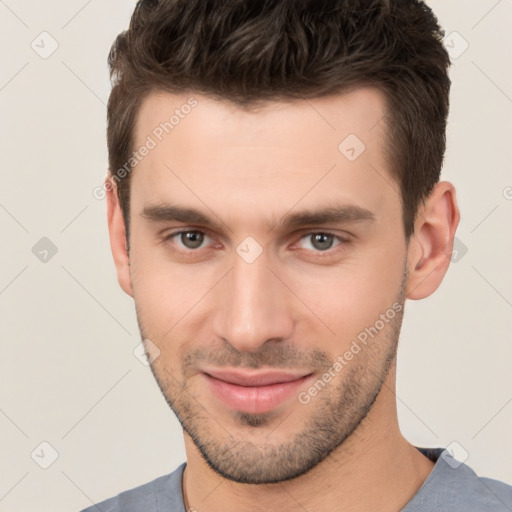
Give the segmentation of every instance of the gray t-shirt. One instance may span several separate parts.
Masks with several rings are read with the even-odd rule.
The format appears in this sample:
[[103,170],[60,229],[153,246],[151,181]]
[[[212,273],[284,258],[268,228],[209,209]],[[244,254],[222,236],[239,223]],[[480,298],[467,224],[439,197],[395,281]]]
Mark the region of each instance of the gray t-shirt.
[[[454,459],[447,450],[418,448],[421,452],[435,463],[434,468],[417,492],[401,512],[507,512],[512,512],[512,486],[493,479],[478,477],[470,467]],[[82,512],[186,512],[184,505],[181,484],[186,461],[169,474],[161,477],[83,510]]]

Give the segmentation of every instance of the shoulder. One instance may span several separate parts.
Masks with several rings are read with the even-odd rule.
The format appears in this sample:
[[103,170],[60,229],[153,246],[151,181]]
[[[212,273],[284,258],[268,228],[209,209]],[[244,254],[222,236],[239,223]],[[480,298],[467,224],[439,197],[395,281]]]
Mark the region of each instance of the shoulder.
[[[469,466],[454,459],[448,451],[437,450],[434,469],[408,505],[404,508],[402,512],[418,512],[434,510],[441,512],[455,511],[474,512],[512,512],[512,486],[496,480],[478,476]],[[430,454],[433,461],[431,450]]]
[[181,483],[182,474],[186,463],[183,463],[171,473],[157,478],[144,484],[122,492],[115,496],[84,509],[80,512],[138,512],[143,509],[146,512],[156,512],[159,510],[169,510],[175,512],[180,512],[184,511]]
[[464,465],[457,469],[463,470],[455,478],[451,479],[452,487],[447,496],[448,503],[458,506],[460,510],[469,512],[476,511],[480,512],[485,511],[497,511],[510,512],[512,509],[512,487],[506,483],[488,478],[478,476],[470,467]]
[[496,508],[496,510],[512,511],[512,486],[500,481],[484,477],[477,477],[480,483],[485,489],[484,494],[492,503],[502,508]]

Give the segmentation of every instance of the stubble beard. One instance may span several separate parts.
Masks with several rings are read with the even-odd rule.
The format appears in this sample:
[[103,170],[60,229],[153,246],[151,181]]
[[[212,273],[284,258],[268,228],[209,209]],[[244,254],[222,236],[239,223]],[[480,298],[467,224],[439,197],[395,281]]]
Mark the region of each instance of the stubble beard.
[[[281,420],[276,421],[272,413],[252,414],[236,411],[229,415],[220,416],[212,404],[199,402],[189,387],[183,369],[181,381],[153,362],[150,368],[165,399],[178,418],[183,429],[190,437],[208,465],[220,476],[238,483],[261,484],[277,483],[295,478],[308,472],[340,447],[363,425],[379,394],[395,359],[404,311],[406,272],[396,302],[402,306],[396,315],[376,337],[368,342],[327,386],[306,405],[300,404],[298,400],[292,413]],[[279,432],[279,421],[284,425],[302,425],[295,434],[285,436],[286,442],[273,442],[272,433]],[[333,366],[332,356],[316,353],[315,361],[323,361],[323,366]],[[141,335],[145,339],[143,326],[137,313]],[[251,353],[253,364],[259,354]],[[228,428],[234,418],[236,428]],[[240,354],[238,360],[244,360],[245,354]],[[239,434],[244,428],[249,435]]]

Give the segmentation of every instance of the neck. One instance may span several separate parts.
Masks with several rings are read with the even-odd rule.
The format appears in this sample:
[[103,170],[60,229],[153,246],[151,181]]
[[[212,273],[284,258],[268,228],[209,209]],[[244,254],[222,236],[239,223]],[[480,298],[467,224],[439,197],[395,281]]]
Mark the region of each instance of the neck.
[[223,478],[214,472],[206,463],[190,437],[185,433],[187,463],[183,478],[183,488],[186,510],[207,510],[211,512],[252,512],[256,502],[260,509],[270,512],[314,510],[321,512],[333,510],[342,510],[348,512],[358,512],[377,509],[383,512],[395,512],[402,509],[417,491],[433,468],[433,463],[404,439],[399,430],[396,412],[396,398],[394,390],[394,368],[392,368],[372,409],[353,434],[325,459],[307,473],[291,480],[273,484],[241,484]]

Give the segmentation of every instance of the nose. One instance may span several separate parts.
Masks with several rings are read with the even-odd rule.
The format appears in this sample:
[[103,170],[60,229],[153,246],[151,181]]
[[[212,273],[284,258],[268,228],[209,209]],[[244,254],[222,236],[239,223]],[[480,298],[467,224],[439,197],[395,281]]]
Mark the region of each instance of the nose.
[[220,284],[218,292],[214,324],[217,336],[223,339],[235,348],[241,351],[257,352],[268,341],[278,341],[290,337],[293,329],[293,318],[290,292],[280,279],[276,276],[277,272],[270,267],[265,251],[252,263],[247,262],[237,254],[234,254],[234,261],[232,270]]

